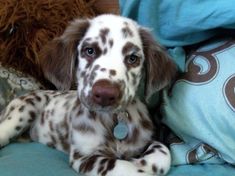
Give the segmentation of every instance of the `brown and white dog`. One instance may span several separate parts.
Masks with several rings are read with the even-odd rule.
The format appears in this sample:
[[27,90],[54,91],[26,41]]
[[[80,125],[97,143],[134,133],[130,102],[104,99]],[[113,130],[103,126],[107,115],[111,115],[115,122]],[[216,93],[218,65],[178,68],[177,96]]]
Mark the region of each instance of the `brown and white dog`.
[[[0,127],[0,146],[4,146],[27,129],[30,129],[31,138],[35,141],[54,147],[59,150],[69,153],[70,157],[70,163],[74,170],[87,175],[132,176],[163,175],[169,170],[171,158],[169,151],[164,145],[152,139],[154,129],[145,106],[138,98],[137,91],[142,78],[146,80],[145,90],[147,99],[153,92],[165,87],[175,75],[176,67],[162,48],[154,40],[149,31],[141,27],[133,21],[123,17],[112,15],[102,15],[93,19],[81,20],[75,20],[69,25],[62,36],[49,43],[42,55],[44,60],[42,66],[46,77],[62,91],[37,91],[13,100],[2,113]],[[67,91],[75,79],[77,83],[77,91]]]

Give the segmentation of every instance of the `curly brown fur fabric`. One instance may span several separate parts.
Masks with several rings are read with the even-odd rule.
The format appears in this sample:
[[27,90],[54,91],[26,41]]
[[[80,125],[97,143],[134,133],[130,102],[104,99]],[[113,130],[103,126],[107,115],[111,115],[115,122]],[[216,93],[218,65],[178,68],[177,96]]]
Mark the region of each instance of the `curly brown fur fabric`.
[[55,37],[62,34],[69,21],[76,17],[91,17],[95,15],[93,8],[94,0],[86,1],[88,0],[5,0],[0,2],[0,61],[3,66],[9,66],[15,68],[20,71],[30,74],[42,82],[46,81],[43,78],[39,68],[39,52],[44,45]]

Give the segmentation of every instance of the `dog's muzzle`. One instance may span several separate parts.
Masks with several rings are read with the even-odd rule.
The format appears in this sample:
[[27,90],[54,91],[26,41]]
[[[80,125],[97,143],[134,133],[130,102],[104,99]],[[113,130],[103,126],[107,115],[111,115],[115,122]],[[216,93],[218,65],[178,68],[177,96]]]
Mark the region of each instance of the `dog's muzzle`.
[[121,96],[120,86],[119,85],[115,83],[111,83],[110,81],[106,80],[99,80],[93,85],[92,90],[92,99],[94,103],[102,107],[113,106],[117,104],[118,104],[119,101]]

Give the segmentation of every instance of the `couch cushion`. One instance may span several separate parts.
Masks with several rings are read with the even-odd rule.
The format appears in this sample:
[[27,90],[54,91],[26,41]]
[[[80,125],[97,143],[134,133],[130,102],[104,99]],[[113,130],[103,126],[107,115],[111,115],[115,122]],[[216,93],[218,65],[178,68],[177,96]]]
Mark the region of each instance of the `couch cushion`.
[[65,154],[54,149],[48,147],[42,144],[36,143],[14,143],[7,146],[0,150],[0,175],[5,176],[79,176],[73,169],[69,167],[68,157],[69,156]]
[[170,93],[165,93],[163,109],[164,117],[163,122],[172,129],[179,138],[171,139],[171,148],[173,156],[173,164],[176,165],[180,164],[208,162],[213,163],[219,163],[225,161],[234,164],[235,160],[235,107],[235,39],[222,39],[220,40],[210,41],[189,55],[187,59],[185,72],[175,83]]

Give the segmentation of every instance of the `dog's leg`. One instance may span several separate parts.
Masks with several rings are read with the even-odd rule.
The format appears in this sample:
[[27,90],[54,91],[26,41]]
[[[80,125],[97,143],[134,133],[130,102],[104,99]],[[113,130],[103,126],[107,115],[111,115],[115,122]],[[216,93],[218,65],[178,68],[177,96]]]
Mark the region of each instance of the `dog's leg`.
[[168,171],[170,169],[171,157],[168,148],[159,142],[155,141],[153,141],[149,146],[147,149],[140,158],[136,159],[133,160],[133,163],[141,170],[147,173],[155,175],[165,175]]
[[[138,166],[130,161],[121,160],[117,158],[113,152],[109,151],[110,149],[102,145],[103,137],[102,133],[92,133],[92,131],[89,132],[87,127],[86,133],[80,133],[74,130],[71,137],[70,156],[70,165],[76,172],[84,174],[90,176],[127,176],[125,175],[132,176],[148,176],[150,175],[138,170]],[[80,121],[83,118],[79,118]]]
[[149,174],[140,169],[137,165],[129,161],[125,160],[121,160],[114,157],[104,155],[105,151],[103,152],[94,153],[89,155],[83,156],[78,152],[74,152],[70,153],[70,163],[73,168],[76,172],[85,174],[91,176],[143,176],[149,176],[152,174]]
[[2,147],[9,143],[12,139],[17,137],[27,129],[36,118],[36,117],[40,115],[40,113],[39,109],[43,107],[45,103],[46,99],[47,98],[43,96],[42,97],[43,93],[39,94],[41,93],[35,94],[34,93],[26,96],[23,96],[12,100],[6,108],[1,115],[0,130],[0,146]]

